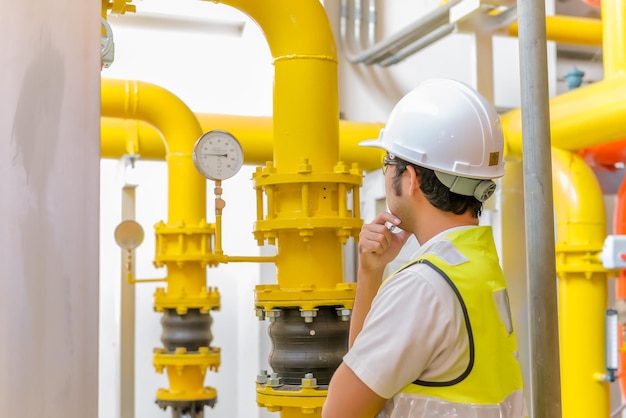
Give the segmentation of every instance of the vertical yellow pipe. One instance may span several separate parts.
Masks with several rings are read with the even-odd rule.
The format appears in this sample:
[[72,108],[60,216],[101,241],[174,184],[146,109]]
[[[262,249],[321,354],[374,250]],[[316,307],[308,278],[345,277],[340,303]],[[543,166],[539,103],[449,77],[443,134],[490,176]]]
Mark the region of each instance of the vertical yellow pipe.
[[[312,173],[331,172],[339,157],[338,138],[339,126],[338,103],[337,60],[334,39],[326,13],[319,1],[315,0],[294,2],[290,0],[256,1],[228,0],[222,2],[237,8],[252,17],[262,29],[270,47],[275,67],[274,100],[274,164],[278,173],[298,172],[307,159]],[[308,241],[302,240],[297,231],[286,230],[279,233],[279,250],[281,255],[278,267],[278,282],[281,287],[300,287],[303,282],[313,283],[323,277],[336,283],[342,280],[341,258],[334,255],[341,252],[341,244],[334,234],[317,233]],[[289,210],[300,207],[301,190],[299,185],[286,185],[281,188],[280,208]],[[329,259],[323,263],[311,262],[311,270],[304,270],[298,260],[305,254],[315,254]],[[324,192],[311,187],[310,194],[312,199]],[[331,277],[320,275],[322,269],[324,274],[332,271]]]
[[333,35],[325,10],[318,0],[303,0],[296,2],[289,0],[226,0],[221,2],[230,5],[249,15],[261,28],[268,42],[274,61],[275,72],[274,81],[274,161],[279,171],[296,171],[298,165],[305,157],[315,169],[324,169],[330,171],[338,159],[338,94],[336,49]]
[[[331,172],[339,157],[339,123],[337,67],[336,49],[333,35],[324,7],[316,0],[297,1],[285,0],[261,1],[227,0],[222,2],[237,8],[252,17],[261,28],[268,42],[274,61],[275,71],[274,94],[274,163],[277,174],[300,172],[303,165],[309,166],[310,174]],[[332,287],[343,280],[342,273],[341,244],[335,233],[315,232],[309,239],[303,240],[299,230],[287,229],[278,232],[278,244],[280,255],[277,265],[277,277],[280,288],[299,288],[305,283]],[[279,212],[283,212],[286,218],[298,212],[301,207],[302,190],[299,184],[280,186]],[[311,185],[309,192],[310,201],[323,200],[324,188],[316,183]],[[307,268],[303,268],[302,262],[308,264]]]
[[[275,65],[273,126],[274,134],[273,162],[266,166],[267,222],[267,231],[261,231],[271,243],[275,236],[278,252],[276,265],[279,292],[297,295],[299,291],[333,290],[343,282],[342,243],[336,228],[322,226],[325,220],[332,226],[339,224],[336,203],[340,173],[334,171],[339,159],[339,127],[337,61],[334,37],[325,11],[319,0],[225,0],[221,2],[230,5],[246,13],[260,26],[268,42]],[[273,398],[266,386],[263,395],[257,393],[265,401],[257,403],[276,408],[271,403],[280,398],[281,414],[284,418],[298,416],[319,417],[324,393],[316,393],[315,397],[300,396],[291,402],[285,393]],[[320,300],[306,309],[308,313],[315,306],[333,306],[336,302]],[[301,303],[297,296],[288,303]],[[320,180],[326,174],[331,180]],[[257,177],[257,185],[264,180]]]
[[[604,365],[605,330],[603,324],[607,300],[607,275],[595,256],[601,251],[606,233],[605,213],[601,191],[594,175],[579,155],[560,150],[553,153],[555,164],[554,179],[560,193],[555,192],[555,204],[558,222],[557,237],[557,270],[559,278],[560,306],[561,368],[562,378],[563,416],[577,418],[593,416],[606,417],[610,416],[610,396],[608,384],[600,378],[605,372]],[[603,58],[605,83],[609,84],[620,79],[626,68],[626,35],[624,21],[626,14],[626,3],[622,0],[602,0]],[[597,123],[586,126],[592,129]],[[581,132],[576,136],[585,136]]]
[[626,2],[623,0],[602,0],[601,5],[601,13],[603,29],[603,67],[605,80],[613,79],[624,75],[626,68],[626,29],[625,25],[626,9]]
[[578,154],[553,148],[554,203],[557,223],[556,244],[559,299],[559,324],[563,417],[571,418],[608,417],[610,413],[609,392],[608,384],[600,380],[599,376],[604,373],[604,316],[607,300],[607,276],[597,257],[603,246],[603,241],[606,234],[606,218],[601,189],[593,172]]

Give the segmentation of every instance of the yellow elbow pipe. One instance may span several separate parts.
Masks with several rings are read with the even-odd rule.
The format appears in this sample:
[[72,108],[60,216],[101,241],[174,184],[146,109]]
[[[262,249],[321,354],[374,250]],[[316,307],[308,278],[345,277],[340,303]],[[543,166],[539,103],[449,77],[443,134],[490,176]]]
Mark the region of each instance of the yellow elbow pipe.
[[[101,157],[117,159],[126,154],[138,153],[142,160],[165,160],[165,148],[164,141],[159,131],[146,122],[104,117],[101,120]],[[204,132],[215,129],[225,130],[233,134],[242,145],[244,153],[244,160],[246,164],[262,165],[272,160],[273,144],[273,121],[271,117],[243,116],[196,113],[198,119]],[[374,170],[381,167],[382,155],[376,149],[357,146],[360,141],[377,137],[384,124],[380,123],[359,122],[340,120],[339,125],[340,134],[339,153],[340,160],[349,164],[356,163],[365,170]]]
[[[626,78],[615,78],[594,83],[557,96],[550,100],[550,122],[552,146],[565,150],[574,151],[614,141],[626,137],[626,126],[623,122],[623,118],[626,113]],[[505,153],[521,157],[522,150],[521,109],[515,109],[501,116],[502,125],[505,135],[506,146]]]
[[[208,256],[205,242],[211,231],[205,221],[206,199],[205,180],[196,170],[192,161],[191,154],[194,143],[202,134],[201,126],[193,113],[181,100],[166,90],[151,84],[135,81],[103,79],[101,89],[101,116],[131,120],[143,121],[155,127],[163,135],[168,173],[168,223],[159,222],[155,227],[157,238],[157,254],[154,265],[168,265],[167,292],[160,288],[155,294],[154,305],[156,311],[175,310],[180,316],[190,309],[199,309],[202,313],[219,306],[219,294],[213,289],[207,289],[205,268]],[[211,402],[215,397],[215,389],[202,387],[207,367],[216,370],[219,365],[219,351],[215,352],[213,348],[200,348],[206,351],[195,353],[177,350],[176,354],[159,351],[153,359],[157,371],[167,369],[170,386],[169,390],[160,389],[157,393],[157,400],[167,405],[191,402]],[[138,153],[139,141],[132,141],[125,148],[127,152]],[[184,381],[179,378],[182,372],[186,377]]]
[[604,319],[607,297],[607,275],[598,258],[606,233],[606,218],[602,192],[594,173],[578,154],[553,148],[552,152],[554,191],[554,204],[556,215],[556,269],[558,278],[560,353],[563,417],[573,418],[608,417],[610,413],[609,388],[607,383],[597,378],[605,372],[604,357],[604,344],[605,340]]
[[331,172],[338,159],[338,90],[336,49],[333,34],[324,7],[316,0],[297,1],[289,0],[225,0],[221,2],[232,6],[247,14],[260,26],[269,45],[274,61],[275,72],[274,81],[274,163],[278,172],[295,172],[304,159],[308,159],[312,167]]
[[[556,15],[556,16],[546,16],[546,36],[547,40],[563,43],[592,46],[602,46],[603,26],[603,22],[598,19],[594,19],[568,16]],[[518,21],[508,27],[508,34],[511,36],[518,36]]]
[[[102,79],[102,115],[117,118],[142,120],[156,127],[163,137],[168,169],[168,218],[170,223],[182,222],[196,224],[205,218],[206,201],[205,180],[196,170],[191,159],[191,154],[194,143],[203,133],[200,124],[192,111],[177,97],[167,90],[149,83],[133,81]],[[202,268],[202,281],[204,282],[204,272]]]

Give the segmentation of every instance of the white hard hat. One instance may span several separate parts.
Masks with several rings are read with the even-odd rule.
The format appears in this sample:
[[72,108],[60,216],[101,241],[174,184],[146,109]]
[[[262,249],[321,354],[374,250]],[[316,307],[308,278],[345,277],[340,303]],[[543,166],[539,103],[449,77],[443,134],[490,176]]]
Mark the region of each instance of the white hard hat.
[[[503,150],[504,141],[500,120],[496,111],[488,101],[470,86],[456,80],[439,78],[422,82],[399,101],[392,111],[385,127],[381,130],[379,138],[360,142],[360,145],[381,148],[401,159],[438,172],[438,178],[452,190],[460,194],[471,195],[476,192],[467,193],[454,190],[449,183],[464,182],[463,178],[480,180],[497,178],[504,175]],[[477,180],[476,187],[481,183]]]

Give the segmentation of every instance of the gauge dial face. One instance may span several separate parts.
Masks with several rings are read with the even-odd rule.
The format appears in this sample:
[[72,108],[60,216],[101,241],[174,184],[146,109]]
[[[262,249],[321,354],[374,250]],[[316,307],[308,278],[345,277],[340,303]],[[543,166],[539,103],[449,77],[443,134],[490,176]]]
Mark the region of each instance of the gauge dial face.
[[239,171],[243,164],[243,152],[241,146],[234,136],[225,131],[218,130],[214,130],[206,133],[200,137],[194,146],[192,156],[195,166],[202,175],[211,180],[223,180],[232,177]]

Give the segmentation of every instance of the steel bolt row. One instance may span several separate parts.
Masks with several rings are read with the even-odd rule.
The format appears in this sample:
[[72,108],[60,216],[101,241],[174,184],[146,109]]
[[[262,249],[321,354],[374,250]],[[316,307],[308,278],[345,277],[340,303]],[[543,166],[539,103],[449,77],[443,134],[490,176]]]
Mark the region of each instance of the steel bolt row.
[[[268,375],[267,370],[261,370],[257,378],[256,382],[259,384],[264,384],[270,387],[279,387],[283,385],[283,378],[278,376],[278,374],[274,372]],[[306,373],[301,380],[301,387],[317,387],[317,380],[312,373]]]
[[[265,310],[261,308],[256,308],[256,316],[261,320],[268,318],[270,322],[274,322],[277,318],[281,316],[282,310],[280,309],[275,309]],[[314,318],[317,316],[317,309],[308,310],[300,309],[300,314],[306,323],[312,323]],[[336,308],[337,315],[345,322],[349,321],[351,316],[351,310],[344,308]]]

